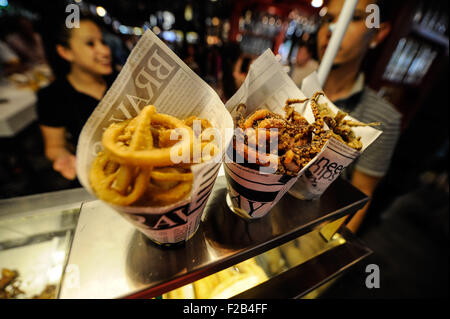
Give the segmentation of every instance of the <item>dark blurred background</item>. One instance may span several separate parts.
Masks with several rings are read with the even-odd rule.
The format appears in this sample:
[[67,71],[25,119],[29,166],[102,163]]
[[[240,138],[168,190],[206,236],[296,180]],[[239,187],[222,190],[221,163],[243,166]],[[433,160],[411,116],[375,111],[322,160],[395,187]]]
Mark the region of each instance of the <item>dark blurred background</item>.
[[[448,1],[398,1],[393,16],[391,33],[383,43],[369,54],[364,68],[369,86],[392,103],[403,116],[402,131],[389,171],[378,187],[360,235],[376,253],[371,257],[385,272],[387,289],[369,293],[367,289],[355,287],[360,270],[351,273],[337,285],[328,291],[325,297],[406,297],[437,297],[448,296],[448,160]],[[82,12],[99,20],[108,36],[117,72],[123,66],[129,53],[144,32],[150,29],[156,34],[199,75],[215,89],[225,103],[239,87],[238,76],[245,76],[250,61],[270,47],[288,69],[296,63],[297,49],[300,42],[309,43],[314,58],[314,41],[326,1],[316,0],[244,0],[155,1],[134,0],[126,1],[106,0],[74,1],[0,0],[1,36],[5,36],[13,26],[7,22],[9,16],[22,16],[31,21],[34,29],[44,40],[55,19],[65,17],[65,7],[71,3],[77,4]],[[71,188],[71,184],[54,172],[50,163],[43,154],[43,143],[33,110],[22,105],[15,107],[15,97],[0,90],[0,109],[2,117],[0,143],[0,199]],[[51,69],[7,73],[5,65],[1,80],[35,92],[52,81]],[[6,104],[13,104],[13,111],[6,110]],[[23,103],[33,105],[33,96]]]

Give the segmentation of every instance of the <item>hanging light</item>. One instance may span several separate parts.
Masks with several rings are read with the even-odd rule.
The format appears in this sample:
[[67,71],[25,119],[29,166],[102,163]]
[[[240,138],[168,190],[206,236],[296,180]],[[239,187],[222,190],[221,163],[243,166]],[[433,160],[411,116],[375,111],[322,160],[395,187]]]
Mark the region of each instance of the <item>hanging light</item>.
[[217,17],[213,17],[211,21],[213,26],[218,26],[220,22],[219,18]]
[[103,17],[106,15],[106,10],[101,6],[97,6],[96,8],[96,12],[98,16]]
[[127,26],[124,25],[120,25],[119,29],[120,33],[124,34],[128,34],[128,30]]
[[316,8],[318,8],[322,6],[323,4],[323,0],[312,0],[311,3],[312,6]]
[[191,21],[193,17],[192,8],[190,4],[188,4],[187,6],[186,4],[184,15],[186,21]]

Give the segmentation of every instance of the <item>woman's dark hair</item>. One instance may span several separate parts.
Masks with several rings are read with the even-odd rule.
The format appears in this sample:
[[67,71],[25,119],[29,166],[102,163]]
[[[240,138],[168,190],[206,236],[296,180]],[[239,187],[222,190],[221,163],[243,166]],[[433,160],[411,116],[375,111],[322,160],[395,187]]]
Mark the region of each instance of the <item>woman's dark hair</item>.
[[[72,33],[72,29],[66,26],[65,16],[53,23],[51,22],[46,24],[45,29],[43,33],[43,41],[47,58],[48,61],[56,78],[64,77],[69,73],[70,69],[70,63],[65,60],[57,53],[56,49],[56,45],[61,45],[67,48],[70,46],[69,41]],[[80,23],[83,21],[90,21],[98,25],[100,24],[93,17],[80,15]]]
[[250,57],[244,57],[242,60],[242,62],[240,70],[243,73],[247,73],[249,70],[250,64],[252,60]]
[[237,89],[233,75],[233,71],[235,64],[239,58],[241,54],[240,45],[237,43],[231,42],[224,45],[222,49],[222,73],[223,91],[224,95],[227,100],[235,93]]
[[399,1],[385,0],[376,0],[375,3],[379,7],[380,15],[380,22],[384,22],[391,21],[393,18],[394,13],[398,11],[399,7]]

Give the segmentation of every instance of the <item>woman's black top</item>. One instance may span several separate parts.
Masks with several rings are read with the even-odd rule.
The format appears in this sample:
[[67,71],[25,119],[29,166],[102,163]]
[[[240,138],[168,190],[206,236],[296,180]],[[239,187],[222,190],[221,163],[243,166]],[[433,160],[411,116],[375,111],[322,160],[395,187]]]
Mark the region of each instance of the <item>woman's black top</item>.
[[[68,133],[67,140],[72,146],[76,147],[81,130],[89,117],[99,102],[96,98],[80,92],[75,89],[66,78],[62,78],[55,81],[47,87],[41,89],[38,93],[37,111],[39,124],[54,127],[64,127]],[[108,88],[112,83],[108,78],[107,82]]]

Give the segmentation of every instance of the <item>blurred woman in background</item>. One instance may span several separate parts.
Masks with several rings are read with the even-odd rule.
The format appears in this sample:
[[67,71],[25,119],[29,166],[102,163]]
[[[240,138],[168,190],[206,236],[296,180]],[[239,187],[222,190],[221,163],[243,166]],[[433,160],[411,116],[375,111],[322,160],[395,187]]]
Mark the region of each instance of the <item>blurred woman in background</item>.
[[53,162],[53,169],[67,179],[72,180],[76,179],[75,150],[79,135],[83,126],[113,81],[109,76],[113,73],[111,52],[109,47],[104,43],[101,29],[93,20],[86,18],[81,18],[79,28],[68,29],[64,23],[50,39],[47,53],[54,72],[56,79],[52,84],[38,92],[38,101],[37,108],[40,127],[43,136],[45,153],[46,157]]

